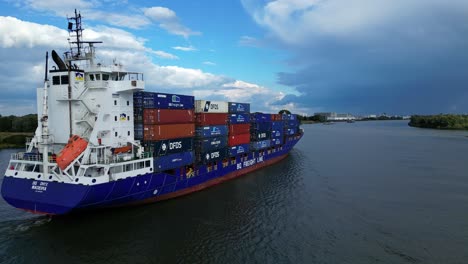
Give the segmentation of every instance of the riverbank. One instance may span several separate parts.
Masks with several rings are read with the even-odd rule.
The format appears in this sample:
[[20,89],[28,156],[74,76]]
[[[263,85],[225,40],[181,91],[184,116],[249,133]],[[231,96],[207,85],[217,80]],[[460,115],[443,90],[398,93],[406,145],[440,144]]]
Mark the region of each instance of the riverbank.
[[412,116],[408,125],[413,127],[426,128],[438,129],[453,130],[468,130],[468,115],[460,115],[444,114],[439,115],[426,115],[428,116],[416,115]]
[[25,146],[26,138],[28,137],[32,137],[34,133],[28,132],[0,132],[0,149],[15,148],[21,148]]

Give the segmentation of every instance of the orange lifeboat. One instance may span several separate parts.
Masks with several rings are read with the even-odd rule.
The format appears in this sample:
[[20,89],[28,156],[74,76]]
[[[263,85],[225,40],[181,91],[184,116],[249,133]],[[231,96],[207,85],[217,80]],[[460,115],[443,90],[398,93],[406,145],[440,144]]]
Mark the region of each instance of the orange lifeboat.
[[56,161],[60,169],[64,170],[65,168],[69,166],[71,162],[77,158],[86,148],[88,144],[88,142],[84,139],[76,135],[72,135],[72,136],[69,140],[67,145],[63,148],[57,156]]
[[132,149],[132,147],[133,146],[129,145],[127,146],[116,148],[111,149],[111,150],[114,155],[122,153],[130,153]]

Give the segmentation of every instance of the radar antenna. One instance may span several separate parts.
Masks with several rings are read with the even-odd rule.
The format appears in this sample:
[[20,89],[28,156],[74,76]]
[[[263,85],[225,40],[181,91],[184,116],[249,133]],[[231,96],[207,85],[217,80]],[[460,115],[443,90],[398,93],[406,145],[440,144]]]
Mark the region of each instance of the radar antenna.
[[[75,13],[74,17],[67,17],[68,23],[68,29],[70,38],[68,39],[70,46],[70,50],[67,52],[65,52],[65,57],[68,62],[78,60],[94,60],[94,45],[92,44],[98,43],[102,43],[102,41],[82,41],[83,35],[83,31],[81,19],[81,15],[75,8]],[[86,49],[84,49],[84,44],[88,44],[89,47]]]

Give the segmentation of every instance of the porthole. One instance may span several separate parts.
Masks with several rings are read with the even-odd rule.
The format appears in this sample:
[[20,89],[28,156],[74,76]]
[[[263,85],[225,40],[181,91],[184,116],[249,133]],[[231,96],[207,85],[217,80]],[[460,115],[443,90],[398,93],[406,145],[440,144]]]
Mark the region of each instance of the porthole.
[[79,180],[79,178],[77,178],[76,177],[75,182],[78,182]]
[[49,178],[50,181],[52,179],[52,175],[50,175]]
[[40,173],[37,177],[37,178],[41,178],[41,174]]
[[96,183],[96,179],[94,179],[93,178],[92,183]]

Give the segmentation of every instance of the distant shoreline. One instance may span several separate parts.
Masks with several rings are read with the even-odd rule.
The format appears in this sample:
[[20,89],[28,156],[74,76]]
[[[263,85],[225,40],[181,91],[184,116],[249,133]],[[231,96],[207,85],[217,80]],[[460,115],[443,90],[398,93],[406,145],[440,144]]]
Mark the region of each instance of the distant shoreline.
[[443,114],[438,115],[426,115],[428,116],[416,115],[412,116],[408,125],[412,127],[425,128],[445,130],[468,130],[468,115],[461,115]]
[[[334,122],[335,123],[346,123],[348,120],[327,121],[323,122],[319,121],[305,120],[301,120],[301,124],[318,124]],[[407,120],[405,119],[363,119],[359,120],[354,120],[352,121],[358,122],[375,121],[398,121]]]
[[34,133],[28,132],[0,132],[0,149],[22,148],[26,147],[25,146],[26,138],[28,137],[32,137]]

